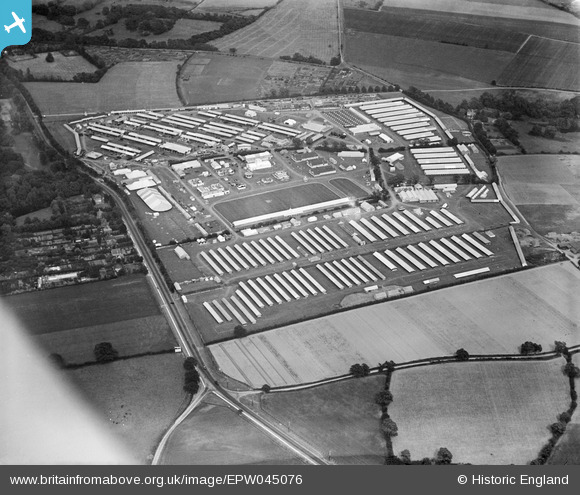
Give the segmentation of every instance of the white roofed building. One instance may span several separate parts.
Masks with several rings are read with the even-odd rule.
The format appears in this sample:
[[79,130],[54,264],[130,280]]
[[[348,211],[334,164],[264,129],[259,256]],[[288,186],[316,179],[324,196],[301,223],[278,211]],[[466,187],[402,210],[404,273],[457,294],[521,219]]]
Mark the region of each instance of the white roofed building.
[[272,164],[270,160],[272,157],[271,153],[267,151],[258,153],[252,154],[247,155],[243,157],[246,162],[248,170],[253,171],[267,169],[272,167]]
[[172,206],[170,202],[158,191],[155,189],[145,188],[138,191],[137,193],[146,204],[152,211],[159,212],[163,212],[171,210]]

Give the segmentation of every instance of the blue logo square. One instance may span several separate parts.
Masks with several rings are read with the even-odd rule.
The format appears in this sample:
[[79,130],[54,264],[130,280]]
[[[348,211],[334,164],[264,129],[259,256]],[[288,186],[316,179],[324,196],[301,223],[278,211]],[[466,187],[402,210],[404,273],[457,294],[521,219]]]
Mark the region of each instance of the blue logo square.
[[25,45],[30,41],[32,30],[32,13],[31,0],[0,0],[0,51],[4,50],[7,46],[20,45]]

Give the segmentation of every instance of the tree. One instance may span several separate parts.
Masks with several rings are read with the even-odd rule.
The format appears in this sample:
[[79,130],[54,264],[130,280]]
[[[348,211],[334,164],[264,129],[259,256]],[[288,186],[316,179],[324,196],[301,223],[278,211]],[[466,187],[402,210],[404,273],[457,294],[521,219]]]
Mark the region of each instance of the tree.
[[233,47],[232,46],[229,50],[230,54],[235,55],[237,52],[237,48]]
[[550,425],[550,431],[556,436],[560,436],[565,432],[566,428],[566,424],[561,422],[557,422]]
[[451,453],[447,448],[443,447],[441,447],[438,451],[436,456],[436,460],[435,463],[439,465],[447,465],[451,464],[452,458],[453,457]]
[[330,61],[329,65],[333,66],[337,66],[340,65],[341,61],[341,59],[339,55],[338,55],[331,58]]
[[393,400],[393,396],[391,392],[389,391],[383,390],[385,391],[378,392],[375,396],[375,403],[383,408],[389,405]]
[[350,368],[350,373],[354,376],[358,378],[363,377],[369,375],[370,371],[370,369],[367,364],[363,363],[361,364],[356,363],[358,364],[353,364]]
[[194,357],[188,357],[183,361],[183,366],[185,370],[193,370],[197,367],[198,363],[197,359]]
[[234,337],[239,338],[241,338],[247,335],[247,331],[243,326],[239,325],[237,325],[234,329]]
[[379,363],[378,368],[380,373],[381,372],[386,370],[387,371],[392,372],[394,371],[396,366],[394,361],[390,360],[391,361],[386,361],[383,363]]
[[[186,369],[184,379],[184,390],[189,393],[194,394],[199,390],[200,378],[198,371],[194,368],[192,369]],[[185,367],[185,361],[184,364]]]
[[401,451],[399,455],[399,456],[401,460],[404,464],[411,464],[411,455],[409,450],[408,449],[404,449],[406,450]]
[[197,393],[199,389],[199,383],[193,382],[186,382],[183,387],[186,392],[191,394],[193,395]]
[[569,351],[566,343],[562,341],[555,341],[554,343],[555,347],[554,350],[558,355],[562,355],[562,354],[566,355],[569,354]]
[[469,354],[465,349],[461,348],[456,351],[455,355],[458,361],[467,361],[469,358]]
[[574,379],[580,377],[580,368],[576,367],[573,362],[568,362],[563,368],[563,373],[569,377]]
[[381,425],[381,430],[386,436],[390,437],[394,437],[398,435],[398,427],[396,423],[391,418],[387,417],[386,417],[382,420]]
[[118,351],[115,350],[110,342],[103,342],[96,345],[94,349],[94,354],[97,362],[101,363],[114,361],[118,356]]
[[523,355],[528,355],[538,353],[542,351],[542,346],[533,342],[529,341],[525,341],[520,347],[520,354]]
[[53,54],[50,52],[47,53],[45,60],[49,63],[53,63],[55,59],[54,58]]
[[267,384],[264,384],[261,389],[264,393],[269,393],[271,390],[271,386]]
[[565,411],[558,415],[558,420],[563,423],[566,424],[570,422],[572,416],[571,415],[568,411]]

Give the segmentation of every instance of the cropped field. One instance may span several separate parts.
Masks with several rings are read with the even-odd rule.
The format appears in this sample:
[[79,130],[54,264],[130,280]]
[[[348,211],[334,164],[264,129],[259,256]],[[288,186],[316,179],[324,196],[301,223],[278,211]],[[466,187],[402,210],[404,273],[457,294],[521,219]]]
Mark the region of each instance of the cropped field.
[[505,86],[542,87],[576,91],[580,91],[580,74],[578,70],[578,62],[580,58],[580,44],[537,37],[533,36],[525,44],[499,77],[498,84]]
[[374,402],[374,395],[384,388],[385,376],[381,375],[354,380],[349,380],[300,391],[269,394],[263,395],[256,409],[275,419],[290,429],[295,435],[309,443],[321,453],[330,453],[331,459],[338,464],[383,464],[386,454],[385,441],[379,429],[381,409]]
[[494,353],[517,353],[520,343],[529,340],[548,346],[555,340],[564,340],[570,345],[580,341],[580,311],[573,301],[580,286],[580,272],[569,263],[562,263],[415,296],[397,301],[387,302],[345,312],[210,346],[212,353],[224,372],[238,380],[259,388],[264,384],[281,385],[309,382],[347,373],[350,365],[357,362],[365,362],[373,366],[386,360],[401,362],[452,354],[461,346],[473,354]]
[[22,71],[25,75],[29,69],[31,75],[38,78],[45,77],[53,77],[65,80],[72,81],[74,75],[84,72],[89,73],[95,72],[97,68],[80,55],[70,56],[65,56],[61,53],[56,51],[52,53],[55,61],[50,63],[46,61],[47,53],[37,53],[34,58],[27,58],[16,61],[7,58],[8,65],[13,68]]
[[394,7],[400,7],[414,9],[422,9],[455,14],[468,14],[482,16],[488,16],[494,18],[501,17],[517,19],[544,21],[548,18],[552,21],[568,24],[576,24],[577,22],[573,16],[549,6],[538,0],[487,0],[388,0],[383,0],[383,10],[388,10]]
[[345,37],[347,61],[368,70],[372,73],[405,87],[413,85],[425,90],[433,88],[438,89],[459,89],[473,87],[481,87],[482,83],[489,83],[498,77],[513,57],[513,54],[501,51],[455,45],[431,41],[378,34],[357,32]]
[[540,233],[545,234],[550,231],[568,232],[580,229],[580,158],[576,155],[561,155],[526,155],[500,158],[498,170],[503,179],[506,191],[512,201],[517,205],[521,212],[536,230]]
[[527,35],[518,31],[491,27],[477,24],[470,24],[455,20],[455,17],[434,15],[428,12],[414,11],[413,15],[406,9],[391,9],[387,12],[378,12],[350,9],[345,9],[345,29],[378,34],[400,37],[421,39],[427,41],[443,42],[447,44],[465,45],[477,48],[504,51],[515,53],[526,40]]
[[113,362],[105,365],[66,370],[66,374],[88,402],[93,405],[94,411],[108,421],[110,430],[127,449],[137,462],[149,464],[155,449],[162,435],[185,405],[186,395],[183,390],[183,356],[171,353],[161,355],[149,356]]
[[253,99],[260,97],[260,83],[272,64],[271,60],[256,58],[250,58],[234,57],[226,55],[203,53],[198,53],[189,58],[182,68],[178,82],[180,94],[188,104],[194,104]]
[[128,276],[114,280],[60,288],[18,295],[5,298],[5,302],[23,325],[45,349],[47,353],[60,353],[68,365],[94,361],[93,347],[100,342],[111,342],[120,356],[124,356],[172,349],[174,341],[164,316],[162,315],[144,276]]
[[398,426],[399,434],[392,439],[395,453],[408,449],[413,459],[434,456],[439,447],[447,447],[453,455],[453,462],[491,465],[526,464],[536,457],[539,451],[551,435],[547,426],[556,421],[556,416],[569,406],[568,382],[562,373],[563,358],[546,362],[457,363],[398,371],[393,375],[391,386],[394,400],[389,409],[389,413]]
[[348,179],[344,178],[339,178],[335,179],[331,179],[328,183],[337,189],[342,193],[347,196],[351,196],[357,198],[364,198],[368,196],[369,192],[365,190],[361,187],[352,181]]
[[177,107],[181,104],[176,92],[175,80],[177,71],[178,61],[168,62],[130,62],[117,64],[106,73],[99,83],[68,83],[36,82],[24,83],[38,105],[42,113],[49,115],[81,114],[85,112],[97,112],[130,109]]
[[260,17],[255,23],[211,43],[222,51],[227,51],[231,48],[236,48],[239,54],[247,54],[271,58],[278,58],[282,55],[292,55],[299,53],[304,56],[313,56],[322,60],[327,63],[339,53],[338,40],[338,31],[337,4],[335,0],[295,0],[291,1],[285,0]]
[[246,218],[262,215],[326,201],[337,199],[339,196],[322,184],[316,183],[311,183],[267,192],[219,203],[213,207],[230,222]]
[[292,452],[281,446],[253,424],[239,416],[217,397],[210,395],[204,399],[200,405],[174,432],[167,443],[160,464],[177,465],[231,465],[266,464],[271,465],[302,464],[301,459],[294,456]]
[[274,6],[278,0],[203,0],[202,2],[198,2],[198,6],[194,9],[195,11],[212,12],[220,13],[225,12],[237,13],[245,15],[247,13],[257,14],[266,8]]

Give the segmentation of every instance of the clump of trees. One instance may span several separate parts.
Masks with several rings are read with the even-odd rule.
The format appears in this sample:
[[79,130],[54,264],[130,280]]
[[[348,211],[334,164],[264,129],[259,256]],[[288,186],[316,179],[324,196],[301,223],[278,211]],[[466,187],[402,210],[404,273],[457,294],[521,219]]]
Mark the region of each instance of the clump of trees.
[[360,364],[356,363],[351,366],[349,372],[355,377],[359,378],[367,376],[370,374],[370,370],[369,366],[365,363]]
[[538,353],[542,352],[542,346],[539,344],[529,341],[525,341],[520,347],[520,354],[523,355],[529,355]]
[[297,52],[293,56],[286,55],[280,56],[280,60],[289,60],[298,62],[302,62],[320,65],[326,65],[325,62],[311,55],[307,57]]
[[470,355],[469,354],[464,348],[461,348],[456,351],[455,356],[458,361],[465,361],[469,360]]
[[104,363],[113,361],[118,358],[118,352],[113,346],[110,342],[103,342],[95,345],[94,352],[95,358],[98,363]]
[[237,338],[241,338],[247,335],[248,333],[246,329],[242,326],[241,325],[237,325],[234,329],[233,335]]
[[184,361],[183,366],[185,371],[184,378],[184,385],[183,387],[186,392],[192,394],[192,395],[197,393],[199,389],[200,381],[200,376],[197,370],[198,362],[195,357],[187,357]]

